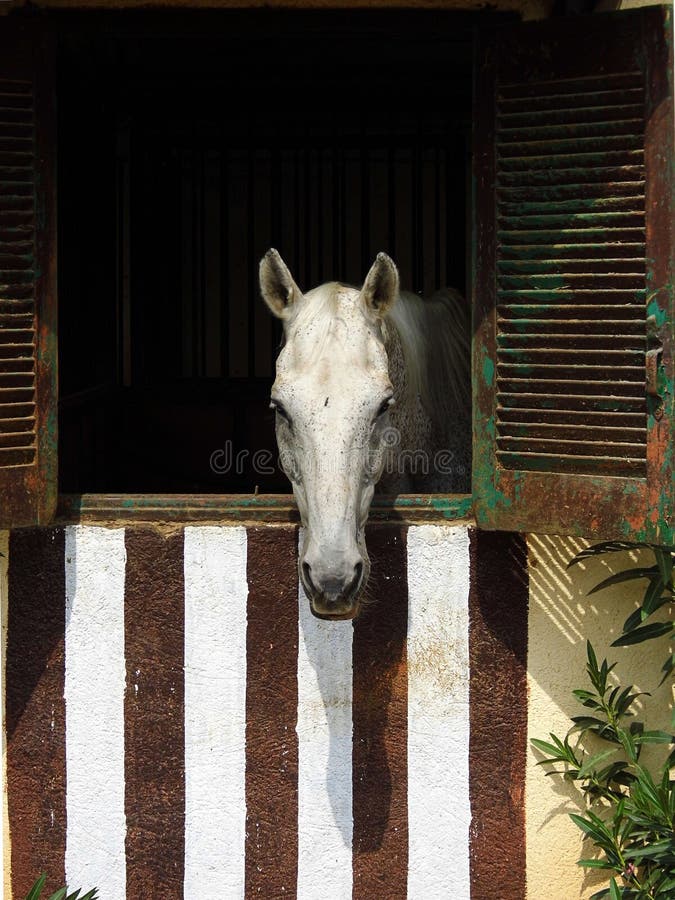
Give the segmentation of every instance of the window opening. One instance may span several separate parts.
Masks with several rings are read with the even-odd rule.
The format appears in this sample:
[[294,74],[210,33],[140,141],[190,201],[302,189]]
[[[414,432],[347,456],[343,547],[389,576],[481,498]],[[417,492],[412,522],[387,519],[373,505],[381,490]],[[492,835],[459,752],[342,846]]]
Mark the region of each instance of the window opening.
[[386,250],[399,266],[402,287],[429,296],[440,287],[455,286],[469,298],[466,261],[467,180],[471,118],[471,22],[437,14],[285,14],[222,16],[218,29],[148,29],[64,30],[59,54],[60,490],[66,492],[290,493],[290,484],[277,466],[273,414],[267,407],[280,331],[259,297],[257,263],[269,246],[277,246],[304,291],[330,279],[360,284],[378,251]]

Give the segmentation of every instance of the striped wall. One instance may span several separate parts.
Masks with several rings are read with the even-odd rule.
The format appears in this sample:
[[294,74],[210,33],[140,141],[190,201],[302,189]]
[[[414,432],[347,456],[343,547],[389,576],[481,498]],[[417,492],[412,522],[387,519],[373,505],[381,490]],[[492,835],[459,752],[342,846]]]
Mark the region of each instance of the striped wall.
[[509,900],[525,896],[525,816],[527,572],[523,539],[450,526],[373,526],[368,537],[373,564],[368,609],[356,623],[325,623],[311,617],[295,572],[300,535],[295,527],[190,526],[164,529],[138,525],[115,528],[81,526],[15,531],[9,535],[6,676],[6,781],[11,895],[21,899],[38,873],[48,871],[53,889],[66,879],[71,888],[98,886],[101,899],[298,897],[304,900],[477,898]]

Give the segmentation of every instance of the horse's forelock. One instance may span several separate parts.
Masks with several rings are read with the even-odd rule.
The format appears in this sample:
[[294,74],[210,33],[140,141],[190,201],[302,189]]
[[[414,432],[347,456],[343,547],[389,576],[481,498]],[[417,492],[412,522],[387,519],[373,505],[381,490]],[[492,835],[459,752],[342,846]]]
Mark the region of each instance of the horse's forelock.
[[312,332],[312,359],[320,358],[324,353],[329,336],[334,333],[336,324],[343,321],[343,310],[340,302],[348,297],[356,304],[359,294],[359,289],[337,282],[328,282],[313,289],[305,294],[302,302],[288,323],[285,339],[289,340],[293,335],[299,333],[311,324]]

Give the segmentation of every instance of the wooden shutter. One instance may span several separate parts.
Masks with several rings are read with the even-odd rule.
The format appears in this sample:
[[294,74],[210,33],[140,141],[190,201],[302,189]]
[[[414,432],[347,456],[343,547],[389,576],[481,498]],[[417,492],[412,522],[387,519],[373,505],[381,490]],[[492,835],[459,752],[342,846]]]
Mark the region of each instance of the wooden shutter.
[[56,498],[56,448],[57,426],[56,387],[56,302],[55,141],[53,55],[50,41],[34,27],[35,22],[0,18],[0,527],[34,524],[46,521],[53,515]]
[[626,12],[552,20],[483,33],[478,46],[475,93],[474,376],[474,496],[477,521],[484,528],[672,540],[673,474],[673,122],[671,14],[662,6]]

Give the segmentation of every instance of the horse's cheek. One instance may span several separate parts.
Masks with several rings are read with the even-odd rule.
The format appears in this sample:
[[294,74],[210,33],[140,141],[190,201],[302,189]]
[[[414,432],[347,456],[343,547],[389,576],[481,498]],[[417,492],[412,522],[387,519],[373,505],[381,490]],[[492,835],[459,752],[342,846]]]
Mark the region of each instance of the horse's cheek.
[[288,439],[287,430],[285,427],[278,426],[276,430],[277,443],[279,454],[279,464],[282,470],[294,485],[301,482],[301,475],[295,451],[291,443]]
[[391,448],[387,446],[381,433],[377,432],[371,438],[365,463],[365,474],[367,482],[371,487],[371,498],[372,496],[372,489],[381,477],[387,461],[390,457],[391,453]]
[[306,528],[308,522],[307,509],[307,505],[304,487],[298,483],[293,483],[293,492],[300,517],[302,525]]

